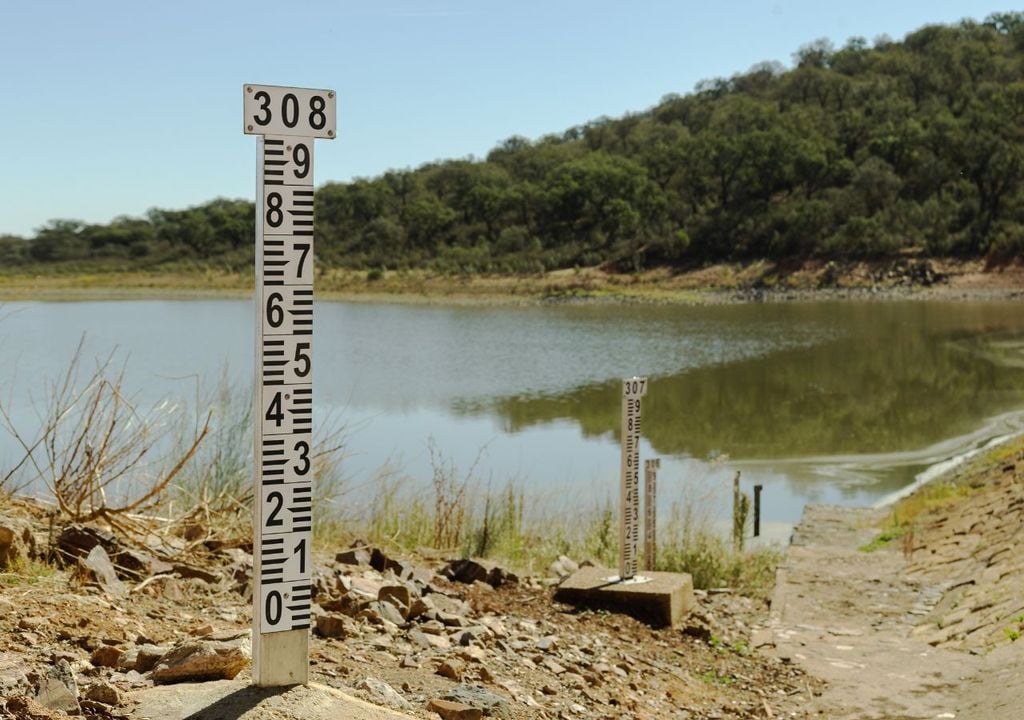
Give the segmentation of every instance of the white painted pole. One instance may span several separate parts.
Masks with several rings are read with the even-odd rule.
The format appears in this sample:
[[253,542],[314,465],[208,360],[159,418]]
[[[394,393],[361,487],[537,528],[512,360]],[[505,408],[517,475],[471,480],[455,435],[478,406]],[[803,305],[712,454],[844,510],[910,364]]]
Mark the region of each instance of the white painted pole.
[[626,580],[633,578],[638,571],[639,517],[639,447],[640,441],[641,399],[647,392],[647,378],[634,377],[623,381],[621,430],[620,503],[620,548],[619,579]]
[[262,687],[309,683],[309,633],[313,587],[311,579],[312,505],[313,481],[312,463],[313,221],[313,149],[315,137],[334,138],[335,106],[333,91],[249,85],[243,87],[244,133],[259,135],[256,210],[256,341],[254,387],[254,453],[253,684]]

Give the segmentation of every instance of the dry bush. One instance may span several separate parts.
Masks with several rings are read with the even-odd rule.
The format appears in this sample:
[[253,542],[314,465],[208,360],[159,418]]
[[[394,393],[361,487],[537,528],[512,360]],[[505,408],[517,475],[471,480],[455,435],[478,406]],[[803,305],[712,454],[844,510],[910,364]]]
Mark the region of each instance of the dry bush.
[[[47,387],[45,403],[38,410],[41,426],[31,441],[17,428],[7,408],[0,405],[0,414],[4,425],[23,451],[23,457],[0,481],[4,486],[19,472],[25,485],[43,484],[51,493],[61,513],[73,521],[88,521],[102,518],[116,526],[118,517],[127,522],[128,513],[149,511],[161,503],[169,486],[195,454],[209,430],[209,417],[200,423],[182,450],[169,456],[160,452],[168,445],[173,427],[170,421],[175,409],[163,402],[143,414],[123,391],[124,366],[114,366],[115,351],[103,359],[99,359],[91,372],[82,373],[84,336],[61,379]],[[111,491],[126,484],[130,488],[113,499]]]

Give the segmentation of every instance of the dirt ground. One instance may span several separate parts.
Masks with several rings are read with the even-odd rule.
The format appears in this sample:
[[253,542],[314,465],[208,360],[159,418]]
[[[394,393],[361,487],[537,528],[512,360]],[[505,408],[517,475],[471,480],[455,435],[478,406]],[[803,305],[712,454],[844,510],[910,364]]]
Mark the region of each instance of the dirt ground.
[[[602,718],[767,718],[1019,720],[1018,694],[1024,680],[1024,565],[1019,549],[1024,526],[1024,442],[1019,440],[955,471],[948,495],[928,504],[907,532],[879,543],[891,510],[808,506],[780,568],[771,604],[723,590],[697,593],[695,610],[675,629],[655,629],[629,617],[559,604],[545,579],[506,577],[496,584],[456,582],[439,574],[442,560],[374,558],[351,551],[319,558],[314,574],[317,591],[310,659],[312,690],[258,699],[245,707],[246,717],[297,717],[329,708],[333,691],[414,717],[437,719],[438,701],[459,702],[495,718]],[[0,717],[44,719],[65,716],[67,710],[96,718],[146,717],[156,698],[184,703],[208,691],[239,699],[247,681],[252,557],[242,543],[187,543],[170,536],[145,548],[164,559],[122,578],[85,570],[81,559],[57,568],[42,562],[66,537],[37,502],[7,499],[0,506],[0,628]],[[180,651],[224,652],[233,659],[229,673],[182,677],[192,685],[165,684],[161,668]],[[123,538],[99,532],[114,557]]]
[[[788,661],[752,652],[752,637],[768,622],[768,603],[727,592],[697,593],[697,607],[680,627],[657,630],[629,617],[575,608],[553,602],[553,589],[537,580],[523,579],[494,588],[483,582],[468,584],[450,581],[424,565],[415,567],[429,611],[407,620],[372,599],[383,596],[381,588],[402,585],[393,571],[342,563],[324,556],[314,572],[319,590],[314,612],[338,619],[341,631],[311,634],[311,682],[417,717],[437,719],[429,703],[454,693],[495,703],[488,715],[507,718],[720,718],[811,717],[804,710],[821,686]],[[153,671],[142,668],[141,653],[161,652],[192,642],[246,645],[251,602],[246,597],[246,569],[252,558],[241,548],[194,552],[177,571],[124,582],[124,592],[116,592],[72,566],[55,570],[36,565],[0,575],[0,695],[33,694],[58,664],[65,661],[75,677],[83,714],[95,717],[137,717],[150,692],[168,693],[174,685],[154,687]],[[35,504],[18,501],[0,508],[0,516],[33,525],[39,551],[54,537]],[[117,691],[117,702],[108,704],[87,700],[108,684]]]

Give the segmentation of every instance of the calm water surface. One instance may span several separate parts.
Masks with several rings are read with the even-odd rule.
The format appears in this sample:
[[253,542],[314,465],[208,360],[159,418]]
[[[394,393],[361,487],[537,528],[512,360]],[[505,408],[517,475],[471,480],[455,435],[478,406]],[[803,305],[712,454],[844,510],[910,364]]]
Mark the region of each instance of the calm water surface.
[[[463,470],[479,458],[475,476],[496,489],[514,481],[540,502],[573,506],[617,497],[618,465],[619,378],[637,374],[652,379],[644,405],[642,458],[662,457],[662,500],[695,486],[726,487],[738,468],[746,486],[763,483],[766,521],[794,522],[806,501],[866,503],[904,487],[927,466],[1024,426],[1024,316],[1020,303],[928,302],[757,304],[702,308],[641,306],[437,307],[321,302],[316,307],[314,361],[316,417],[342,420],[350,426],[346,471],[355,483],[368,481],[385,464],[424,482],[430,478],[428,440]],[[199,387],[212,388],[224,377],[246,393],[252,378],[253,307],[246,301],[113,301],[70,303],[9,303],[0,307],[0,396],[21,427],[31,431],[46,382],[60,375],[84,332],[88,359],[117,350],[127,365],[125,386],[143,406],[165,399],[193,407]],[[18,457],[9,437],[0,437],[0,472]]]

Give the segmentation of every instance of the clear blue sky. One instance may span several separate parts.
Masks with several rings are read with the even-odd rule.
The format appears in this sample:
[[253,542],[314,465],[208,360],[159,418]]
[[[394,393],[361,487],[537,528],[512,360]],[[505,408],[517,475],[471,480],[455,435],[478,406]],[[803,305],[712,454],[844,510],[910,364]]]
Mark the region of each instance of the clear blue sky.
[[453,157],[483,156],[501,140],[515,134],[534,138],[603,116],[650,108],[666,93],[689,93],[699,80],[745,71],[757,62],[776,60],[788,65],[798,46],[824,36],[840,46],[848,37],[887,34],[896,39],[925,24],[983,17],[1005,7],[972,0],[865,0],[838,2],[823,0],[649,0],[462,0],[148,1],[0,0],[0,233],[27,235],[54,217],[104,223],[118,215],[140,215],[152,207],[181,208],[219,197],[254,197],[256,138],[241,133],[243,82],[337,89],[339,139],[316,142],[317,185]]

